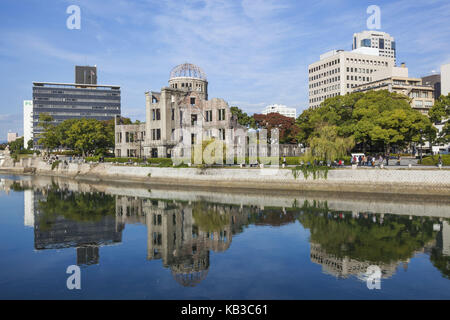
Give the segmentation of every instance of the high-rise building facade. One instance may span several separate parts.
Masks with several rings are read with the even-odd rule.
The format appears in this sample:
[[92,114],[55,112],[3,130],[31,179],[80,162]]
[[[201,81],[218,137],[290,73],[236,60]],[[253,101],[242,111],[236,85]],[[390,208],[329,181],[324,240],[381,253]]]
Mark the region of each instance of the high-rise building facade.
[[296,118],[296,109],[294,108],[288,108],[287,106],[283,105],[274,104],[268,106],[263,109],[262,114],[266,115],[270,113],[278,113],[284,116],[289,117]]
[[390,57],[380,56],[378,49],[372,48],[361,48],[349,52],[342,50],[334,50],[321,55],[319,61],[309,65],[308,69],[309,77],[309,108],[317,108],[325,99],[352,92],[354,87],[373,81],[373,74],[376,73],[381,75],[384,74],[388,75],[395,65],[394,59]]
[[78,83],[74,84],[67,83],[33,82],[33,90],[32,113],[33,120],[32,133],[35,147],[43,130],[39,122],[39,118],[40,114],[47,114],[53,117],[53,124],[58,124],[68,119],[79,119],[84,118],[102,120],[108,120],[113,119],[121,113],[121,95],[120,86],[110,85],[102,85]]
[[354,50],[360,48],[374,48],[379,49],[380,56],[392,58],[394,59],[394,62],[396,62],[396,47],[395,40],[392,36],[387,33],[374,30],[370,31],[363,31],[359,33],[355,33],[353,36],[353,40],[352,49]]

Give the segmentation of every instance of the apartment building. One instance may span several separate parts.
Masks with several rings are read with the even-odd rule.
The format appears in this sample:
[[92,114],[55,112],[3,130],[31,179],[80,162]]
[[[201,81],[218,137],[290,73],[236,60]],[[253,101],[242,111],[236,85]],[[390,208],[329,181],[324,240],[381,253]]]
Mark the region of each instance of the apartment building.
[[394,92],[408,96],[410,99],[410,104],[412,108],[417,110],[424,114],[428,114],[429,109],[434,105],[434,87],[430,85],[423,85],[421,78],[411,78],[407,76],[407,71],[405,76],[404,72],[396,72],[396,69],[408,69],[405,67],[402,68],[394,68],[391,76],[379,78],[375,77],[374,81],[360,85],[354,88],[354,92],[364,92],[372,90],[387,90],[390,92]]
[[352,92],[355,87],[373,81],[373,74],[375,73],[388,75],[390,71],[395,65],[394,58],[381,56],[378,49],[374,48],[360,48],[349,52],[342,50],[334,50],[326,53],[320,56],[320,60],[309,65],[308,69],[309,79],[309,108],[317,108],[325,99]]

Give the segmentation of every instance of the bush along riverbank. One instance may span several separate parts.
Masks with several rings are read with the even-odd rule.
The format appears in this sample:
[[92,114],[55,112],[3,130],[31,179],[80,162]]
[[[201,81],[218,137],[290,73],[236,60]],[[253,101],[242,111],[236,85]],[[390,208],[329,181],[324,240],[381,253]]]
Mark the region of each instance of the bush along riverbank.
[[[422,159],[422,165],[431,165],[435,166],[439,164],[439,155],[434,155],[433,157],[431,156],[427,156]],[[442,161],[442,165],[445,166],[450,166],[450,155],[441,155]]]

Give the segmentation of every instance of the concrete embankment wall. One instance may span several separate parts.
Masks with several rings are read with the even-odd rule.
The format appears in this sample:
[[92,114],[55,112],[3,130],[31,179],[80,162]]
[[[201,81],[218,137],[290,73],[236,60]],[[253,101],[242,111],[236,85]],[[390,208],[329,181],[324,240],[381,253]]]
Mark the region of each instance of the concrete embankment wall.
[[328,171],[327,178],[313,179],[312,174],[306,179],[300,170],[296,179],[291,169],[255,168],[212,168],[208,169],[192,168],[170,168],[144,167],[125,165],[116,165],[108,163],[100,164],[80,164],[70,163],[66,165],[61,163],[52,170],[52,166],[38,159],[25,159],[14,166],[2,167],[0,171],[19,174],[30,173],[41,175],[67,177],[81,180],[135,182],[154,184],[216,188],[232,188],[294,191],[299,190],[314,190],[359,192],[431,194],[450,194],[450,170],[432,169],[428,170],[400,169],[337,169]]

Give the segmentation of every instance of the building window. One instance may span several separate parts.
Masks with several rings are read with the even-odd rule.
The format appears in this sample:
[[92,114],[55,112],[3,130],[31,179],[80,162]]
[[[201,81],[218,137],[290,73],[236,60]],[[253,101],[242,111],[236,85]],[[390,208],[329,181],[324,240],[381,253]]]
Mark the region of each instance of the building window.
[[137,150],[135,149],[127,149],[127,157],[136,157],[137,153]]
[[206,113],[206,117],[205,121],[207,122],[211,122],[212,120],[212,110],[207,110]]
[[225,140],[225,129],[221,128],[219,130],[219,139],[224,140]]
[[190,103],[191,105],[195,105],[195,97],[190,97]]
[[175,117],[175,109],[171,109],[171,120],[176,120],[174,119]]
[[225,120],[225,109],[219,109],[218,112],[218,120],[221,121]]
[[160,140],[161,138],[161,129],[152,129],[152,140]]

